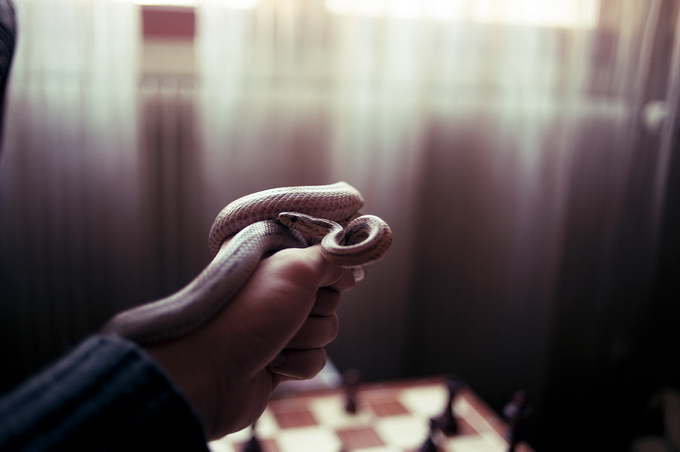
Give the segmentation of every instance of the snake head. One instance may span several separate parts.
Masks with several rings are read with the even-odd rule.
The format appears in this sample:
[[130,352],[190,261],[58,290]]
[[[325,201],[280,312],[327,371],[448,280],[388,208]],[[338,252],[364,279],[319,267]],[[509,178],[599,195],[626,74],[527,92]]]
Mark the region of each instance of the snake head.
[[283,212],[278,215],[278,221],[290,228],[319,239],[321,239],[333,231],[342,230],[342,228],[339,224],[332,221],[297,212]]
[[392,234],[388,225],[378,217],[370,215],[363,215],[353,220],[345,229],[336,222],[296,212],[283,212],[278,215],[278,221],[284,225],[303,234],[303,235],[321,240],[322,252],[326,259],[338,265],[351,268],[379,261],[392,243]]

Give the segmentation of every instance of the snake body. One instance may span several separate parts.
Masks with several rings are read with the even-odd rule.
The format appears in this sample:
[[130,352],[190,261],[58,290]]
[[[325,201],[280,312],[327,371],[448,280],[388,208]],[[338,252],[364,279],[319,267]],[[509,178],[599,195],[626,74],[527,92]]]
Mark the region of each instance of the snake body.
[[168,297],[123,311],[114,317],[103,327],[102,332],[117,334],[143,345],[147,345],[177,338],[197,328],[206,322],[229,302],[247,281],[264,255],[286,248],[305,247],[320,240],[324,258],[338,265],[355,268],[380,260],[391,244],[392,235],[388,225],[379,218],[371,215],[357,216],[364,202],[359,192],[344,181],[332,185],[288,187],[267,190],[242,197],[226,206],[216,217],[209,235],[210,248],[214,256],[210,264],[184,288]]

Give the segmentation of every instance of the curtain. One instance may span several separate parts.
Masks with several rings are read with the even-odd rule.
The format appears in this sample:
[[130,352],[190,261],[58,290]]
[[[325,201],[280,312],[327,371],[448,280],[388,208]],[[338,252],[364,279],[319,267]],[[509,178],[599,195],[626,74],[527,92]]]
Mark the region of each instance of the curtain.
[[[521,386],[538,395],[551,385],[564,389],[593,378],[600,364],[626,357],[634,344],[632,333],[653,281],[677,105],[676,1],[552,0],[361,1],[320,0],[200,1],[196,4],[195,64],[189,90],[156,90],[166,103],[176,94],[183,114],[169,122],[152,120],[148,108],[154,79],[138,87],[138,8],[125,2],[23,0],[19,5],[21,39],[12,81],[0,185],[2,297],[7,340],[21,344],[15,356],[27,360],[56,341],[73,342],[117,310],[182,286],[209,261],[204,235],[215,215],[228,202],[247,193],[276,186],[331,183],[343,179],[360,189],[367,201],[364,211],[383,217],[392,227],[396,239],[385,260],[369,268],[368,277],[342,302],[340,336],[328,349],[338,368],[358,367],[369,380],[453,372],[461,374],[488,400],[498,404]],[[191,140],[172,149],[182,157],[170,179],[183,179],[186,190],[165,191],[153,166],[169,158],[153,139],[159,127],[182,127]],[[153,232],[167,221],[190,224],[167,240]],[[172,274],[168,286],[148,285]],[[177,272],[187,259],[198,264]]]
[[139,196],[137,130],[137,53],[139,37],[137,11],[133,4],[100,0],[76,2],[65,0],[20,0],[15,3],[18,20],[18,43],[11,75],[5,116],[3,149],[0,161],[0,299],[2,303],[1,327],[3,370],[3,388],[20,374],[32,371],[96,328],[116,303],[134,297],[136,276],[140,273],[138,247]]
[[[511,362],[520,359],[538,380],[546,368],[556,306],[560,300],[568,237],[584,246],[578,257],[590,271],[575,275],[577,288],[594,280],[590,295],[597,298],[605,279],[617,279],[618,234],[628,227],[641,234],[658,228],[658,216],[644,207],[664,201],[652,186],[667,177],[662,164],[657,175],[643,174],[639,164],[655,167],[660,150],[654,134],[641,127],[640,116],[654,86],[664,100],[668,70],[653,73],[655,29],[667,25],[661,2],[560,1],[347,2],[261,1],[253,9],[238,9],[213,0],[200,3],[198,47],[202,83],[201,122],[210,211],[238,195],[269,186],[346,180],[356,185],[367,198],[366,210],[382,216],[394,227],[396,245],[361,286],[341,310],[351,321],[341,334],[337,352],[343,364],[370,368],[383,377],[408,371],[443,372],[460,366],[481,379],[503,367],[506,380],[518,385],[528,375]],[[648,276],[654,256],[653,238],[631,253],[644,262],[632,267]],[[640,190],[638,217],[628,226],[629,190]]]

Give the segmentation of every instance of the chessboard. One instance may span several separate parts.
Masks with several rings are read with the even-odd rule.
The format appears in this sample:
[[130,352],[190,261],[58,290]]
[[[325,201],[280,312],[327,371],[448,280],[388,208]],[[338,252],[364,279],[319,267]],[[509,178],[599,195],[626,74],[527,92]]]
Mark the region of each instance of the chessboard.
[[[347,411],[347,391],[341,388],[306,391],[273,397],[267,408],[253,428],[248,428],[208,444],[212,452],[245,452],[250,449],[270,452],[418,452],[430,437],[437,451],[474,452],[507,452],[509,447],[506,437],[507,424],[466,385],[456,391],[449,412],[453,414],[458,426],[458,432],[449,436],[430,428],[430,420],[439,416],[448,409],[450,398],[445,377],[382,383],[365,383],[357,386],[353,398],[356,408],[354,413]],[[522,443],[515,448],[515,452],[532,452],[528,445]],[[246,448],[247,443],[255,436],[259,448]]]

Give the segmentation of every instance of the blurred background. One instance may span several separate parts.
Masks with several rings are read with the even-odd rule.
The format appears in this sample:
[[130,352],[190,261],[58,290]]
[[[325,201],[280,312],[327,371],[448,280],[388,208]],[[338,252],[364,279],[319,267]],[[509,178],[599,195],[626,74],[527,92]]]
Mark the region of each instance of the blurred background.
[[0,388],[3,392],[99,328],[116,311],[167,295],[189,282],[210,260],[206,235],[215,216],[227,203],[247,193],[277,186],[350,182],[365,195],[365,211],[384,217],[396,236],[389,254],[341,304],[341,334],[328,350],[337,369],[358,368],[369,381],[458,373],[498,412],[517,388],[526,389],[534,407],[529,440],[537,450],[625,450],[638,429],[647,400],[662,387],[680,387],[679,204],[677,111],[680,91],[680,44],[677,0],[205,0],[173,5],[141,4],[125,0],[16,0],[20,35],[7,101],[0,174]]

